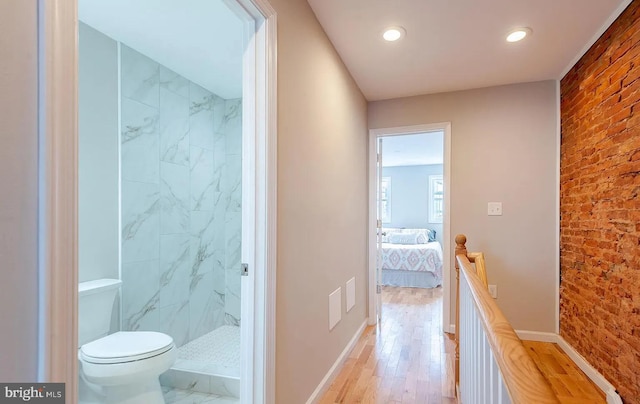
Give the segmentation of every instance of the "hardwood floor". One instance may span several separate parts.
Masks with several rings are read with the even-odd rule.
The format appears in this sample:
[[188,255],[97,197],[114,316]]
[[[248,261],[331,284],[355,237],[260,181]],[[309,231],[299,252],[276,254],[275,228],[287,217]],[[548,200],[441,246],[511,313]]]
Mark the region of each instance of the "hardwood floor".
[[398,404],[419,403],[455,403],[453,365],[454,343],[452,338],[442,332],[442,288],[430,289],[383,287],[383,296],[382,321],[380,325],[368,327],[365,331],[340,372],[320,402],[324,404],[333,403],[394,403]]
[[[343,403],[418,404],[456,404],[454,385],[454,337],[442,332],[442,288],[428,289],[387,287],[383,289],[382,322],[380,326],[371,326],[366,329],[336,378],[321,400],[321,404]],[[604,395],[556,344],[528,341],[522,341],[529,354],[550,384],[562,404],[606,404]]]
[[557,344],[531,341],[522,341],[525,347],[532,358],[545,377],[550,383],[554,392],[561,403],[566,404],[606,404],[606,399],[604,394],[578,367],[562,350]]

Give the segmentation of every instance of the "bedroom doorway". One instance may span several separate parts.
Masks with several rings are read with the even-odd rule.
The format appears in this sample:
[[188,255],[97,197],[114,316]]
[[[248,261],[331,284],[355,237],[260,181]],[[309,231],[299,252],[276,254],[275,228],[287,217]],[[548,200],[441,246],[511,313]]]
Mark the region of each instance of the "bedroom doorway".
[[449,215],[449,188],[450,123],[394,128],[370,130],[370,177],[369,286],[369,323],[374,324],[381,322],[384,313],[394,313],[388,304],[394,300],[394,296],[429,295],[429,304],[438,306],[438,320],[444,332],[451,332],[451,283]]

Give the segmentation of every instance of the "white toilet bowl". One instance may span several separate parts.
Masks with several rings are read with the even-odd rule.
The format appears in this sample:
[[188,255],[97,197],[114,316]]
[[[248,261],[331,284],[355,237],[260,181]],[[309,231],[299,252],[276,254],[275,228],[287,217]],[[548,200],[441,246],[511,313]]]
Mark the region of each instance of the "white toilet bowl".
[[98,395],[107,403],[134,404],[163,404],[164,400],[159,382],[159,375],[169,369],[176,360],[176,349],[172,338],[166,334],[155,332],[137,331],[133,332],[117,332],[88,343],[82,346],[79,351],[79,359],[81,364],[82,382],[96,386],[81,386],[81,394],[83,389],[92,391],[94,397]]

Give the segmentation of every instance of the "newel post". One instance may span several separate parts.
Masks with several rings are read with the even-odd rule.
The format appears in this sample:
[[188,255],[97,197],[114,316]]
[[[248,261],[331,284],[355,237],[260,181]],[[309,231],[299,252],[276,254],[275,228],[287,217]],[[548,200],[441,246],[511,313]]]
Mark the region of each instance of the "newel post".
[[[459,377],[460,373],[459,364],[459,350],[460,340],[459,341],[460,326],[460,270],[457,258],[454,259],[456,272],[456,310],[455,333],[455,380],[456,388],[459,383]],[[455,258],[459,255],[467,256],[466,242],[467,240],[466,236],[462,234],[458,234],[455,238],[456,245],[455,250]]]

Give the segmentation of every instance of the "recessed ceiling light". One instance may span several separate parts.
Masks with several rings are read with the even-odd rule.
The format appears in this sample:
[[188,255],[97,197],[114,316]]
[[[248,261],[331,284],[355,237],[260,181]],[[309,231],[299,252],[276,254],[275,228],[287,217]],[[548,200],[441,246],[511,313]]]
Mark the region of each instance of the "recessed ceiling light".
[[506,38],[507,42],[516,42],[520,41],[532,33],[531,29],[529,28],[517,28],[509,33]]
[[386,29],[385,30],[382,36],[386,41],[390,41],[390,42],[399,40],[400,39],[406,34],[406,31],[401,27],[390,27]]

